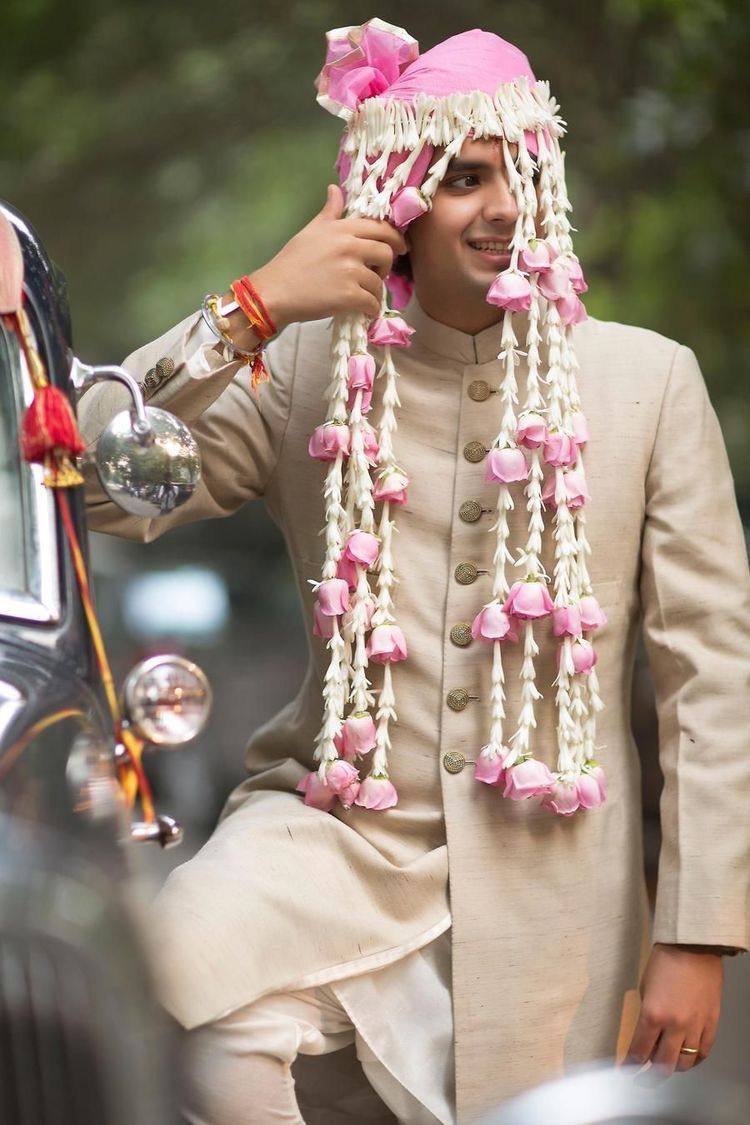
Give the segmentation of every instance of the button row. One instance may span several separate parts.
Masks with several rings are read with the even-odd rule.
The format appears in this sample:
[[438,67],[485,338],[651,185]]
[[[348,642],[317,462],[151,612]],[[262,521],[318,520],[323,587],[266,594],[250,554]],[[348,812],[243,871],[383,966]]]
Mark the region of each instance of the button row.
[[170,357],[161,357],[154,366],[148,370],[143,380],[139,385],[146,399],[150,398],[162,384],[172,376],[175,370],[175,361]]
[[[478,700],[479,696],[471,695],[465,688],[455,688],[448,692],[446,699],[447,704],[450,709],[457,712],[463,711],[471,700]],[[464,562],[457,565],[454,572],[455,578],[459,584],[466,585],[473,583],[479,575],[489,573],[478,568],[472,563]],[[473,523],[481,518],[482,513],[492,509],[484,509],[477,500],[467,500],[462,503],[459,509],[459,518],[466,523]],[[458,647],[467,647],[472,641],[470,622],[461,622],[452,626],[449,634],[451,642]],[[463,753],[454,751],[445,753],[442,760],[445,770],[453,775],[463,771],[468,761]],[[463,456],[469,463],[480,463],[487,454],[488,450],[481,441],[470,441],[463,447]],[[496,393],[485,380],[475,380],[468,386],[468,395],[474,402],[486,401],[492,393]]]

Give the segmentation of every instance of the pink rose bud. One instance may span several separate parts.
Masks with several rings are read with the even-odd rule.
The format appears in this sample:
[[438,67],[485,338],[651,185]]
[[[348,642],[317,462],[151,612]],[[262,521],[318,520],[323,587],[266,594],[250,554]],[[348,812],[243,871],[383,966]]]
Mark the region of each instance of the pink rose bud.
[[584,414],[580,411],[576,411],[572,416],[571,423],[574,440],[579,447],[585,446],[589,439],[589,431],[587,421]]
[[580,600],[579,604],[581,623],[583,629],[587,631],[592,631],[608,623],[608,618],[600,606],[597,599],[592,595],[585,595]]
[[375,810],[383,810],[395,806],[398,802],[398,796],[395,787],[387,777],[369,776],[362,781],[359,791],[355,800],[355,804],[362,807]]
[[359,776],[358,770],[349,762],[338,759],[332,762],[328,768],[326,775],[326,782],[329,788],[337,795],[348,788],[354,781],[358,780]]
[[380,451],[377,436],[374,430],[366,421],[363,425],[363,439],[364,453],[367,460],[371,466],[375,466],[378,462]]
[[357,530],[350,534],[344,550],[344,557],[362,566],[371,567],[377,558],[379,551],[379,541],[375,535]]
[[357,569],[357,564],[352,559],[342,555],[338,560],[336,573],[337,577],[345,581],[350,591],[355,590],[359,580]]
[[571,649],[574,671],[575,673],[588,674],[597,662],[598,658],[597,654],[591,642],[585,639],[573,641]]
[[529,273],[549,270],[558,255],[554,247],[545,240],[530,239],[527,248],[521,251],[519,258],[520,268]]
[[376,366],[374,358],[367,353],[355,353],[350,356],[348,363],[348,385],[350,389],[371,389],[376,372]]
[[531,449],[543,446],[548,438],[547,424],[541,415],[533,411],[529,411],[521,414],[518,419],[516,439],[519,444]]
[[485,481],[491,482],[498,481],[506,483],[527,479],[529,468],[524,454],[521,449],[502,449],[494,448],[489,451],[485,464]]
[[544,446],[544,458],[547,464],[556,467],[566,467],[576,462],[578,454],[578,447],[573,437],[560,431],[550,431]]
[[393,503],[406,504],[408,499],[407,492],[409,480],[400,469],[387,469],[379,474],[373,488],[373,498],[377,501],[387,500]]
[[538,579],[531,581],[518,581],[513,583],[503,608],[506,613],[518,619],[525,620],[537,619],[549,615],[553,610],[554,606],[544,583]]
[[355,802],[361,787],[360,780],[356,780],[344,790],[338,794],[339,801],[345,809],[349,809]]
[[577,785],[567,782],[557,781],[551,790],[544,796],[540,807],[558,814],[567,816],[573,814],[580,806]]
[[556,306],[562,323],[567,326],[580,323],[588,319],[588,315],[585,306],[576,293],[571,292],[556,300]]
[[598,782],[603,802],[606,798],[607,794],[608,783],[605,771],[601,766],[598,765],[590,767],[588,771],[593,778]]
[[350,432],[348,426],[342,423],[327,422],[315,429],[309,441],[308,450],[310,456],[321,461],[334,461],[340,451],[348,457],[350,450]]
[[497,640],[518,641],[518,635],[516,628],[516,624],[509,616],[498,602],[492,602],[485,606],[475,617],[471,629],[472,637],[476,640],[491,642]]
[[387,314],[372,322],[368,331],[368,341],[376,346],[409,346],[411,336],[414,332],[413,328],[409,326],[403,318],[394,314]]
[[373,661],[379,663],[392,663],[406,659],[408,654],[406,642],[403,632],[400,627],[392,624],[383,624],[375,627],[370,634],[367,649],[368,656]]
[[532,296],[530,282],[521,274],[512,270],[506,270],[497,277],[488,290],[486,301],[492,305],[514,312],[526,311],[530,309]]
[[[563,482],[568,509],[575,510],[579,508],[590,499],[585,479],[581,473],[576,470],[571,470],[563,472]],[[546,482],[542,492],[543,502],[557,508],[556,492],[557,484],[557,474],[552,474]]]
[[391,206],[391,222],[399,229],[403,229],[413,221],[430,210],[431,206],[430,202],[417,187],[410,186],[404,188],[393,198]]
[[334,624],[332,616],[324,614],[319,603],[315,602],[313,609],[313,635],[326,639],[330,639],[333,635]]
[[582,631],[581,616],[578,606],[558,606],[553,609],[553,634],[556,636],[580,636]]
[[349,607],[349,593],[346,581],[339,578],[325,580],[320,583],[317,590],[318,601],[322,613],[327,616],[335,616],[346,611]]
[[353,410],[357,395],[360,394],[360,413],[364,415],[370,412],[373,392],[371,388],[351,388],[348,394],[346,407],[349,414]]
[[413,291],[413,282],[404,276],[393,271],[391,271],[386,280],[386,284],[390,295],[390,303],[392,308],[399,311],[405,309],[411,298]]
[[474,776],[477,780],[494,787],[499,787],[505,785],[505,769],[503,765],[504,755],[500,754],[486,755],[483,748],[476,763]]
[[348,362],[348,381],[349,393],[347,401],[347,411],[352,411],[357,395],[357,391],[361,391],[360,410],[362,414],[368,413],[371,407],[373,383],[376,371],[376,366],[373,357],[366,353],[353,353]]
[[582,808],[589,809],[597,807],[602,804],[604,800],[598,780],[592,776],[584,772],[578,777],[576,785],[579,801]]
[[588,287],[579,260],[575,255],[571,254],[566,257],[566,267],[571,283],[572,289],[577,293],[582,293],[588,291]]
[[350,759],[357,755],[364,755],[375,747],[376,731],[373,719],[367,712],[356,712],[343,721],[341,747],[345,756]]
[[540,273],[538,277],[538,288],[542,295],[550,301],[558,301],[565,296],[572,293],[571,283],[567,271],[561,262],[557,261],[548,269]]
[[533,757],[529,757],[520,761],[506,769],[505,782],[503,796],[515,800],[522,800],[548,793],[555,783],[555,779],[546,765]]
[[331,810],[336,802],[336,795],[325,782],[321,781],[317,771],[306,774],[296,786],[296,791],[304,793],[304,804],[327,811]]

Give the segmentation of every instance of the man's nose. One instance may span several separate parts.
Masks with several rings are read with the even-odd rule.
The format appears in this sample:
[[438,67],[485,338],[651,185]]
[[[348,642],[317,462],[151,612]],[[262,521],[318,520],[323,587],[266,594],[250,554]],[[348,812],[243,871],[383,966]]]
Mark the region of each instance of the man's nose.
[[498,173],[489,184],[484,208],[485,218],[489,221],[515,222],[518,216],[518,206],[514,195],[508,184],[506,176]]

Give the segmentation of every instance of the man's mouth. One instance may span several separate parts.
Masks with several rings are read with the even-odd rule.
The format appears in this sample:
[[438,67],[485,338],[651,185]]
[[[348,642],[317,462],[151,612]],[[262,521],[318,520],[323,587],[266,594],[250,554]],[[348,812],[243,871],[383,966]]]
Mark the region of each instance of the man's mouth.
[[481,252],[498,256],[506,255],[510,253],[510,243],[497,240],[470,240],[468,244],[472,248]]

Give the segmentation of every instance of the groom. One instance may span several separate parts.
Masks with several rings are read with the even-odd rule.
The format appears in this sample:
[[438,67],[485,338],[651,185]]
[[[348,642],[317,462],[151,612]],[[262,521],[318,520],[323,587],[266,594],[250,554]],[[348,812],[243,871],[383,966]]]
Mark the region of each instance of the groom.
[[[227,312],[229,342],[216,340],[194,314],[125,362],[141,380],[163,358],[175,362],[151,399],[188,420],[203,450],[204,480],[194,500],[158,524],[121,515],[90,481],[91,526],[147,540],[186,520],[224,515],[260,494],[285,527],[305,608],[313,613],[308,579],[320,577],[323,476],[305,457],[330,387],[331,315],[357,313],[376,320],[394,258],[406,255],[415,293],[404,314],[413,335],[398,356],[400,411],[394,444],[410,475],[409,496],[395,514],[401,570],[396,604],[410,656],[393,671],[401,701],[388,768],[399,802],[384,812],[332,799],[328,813],[309,799],[312,754],[329,651],[317,616],[309,677],[296,703],[255,736],[248,751],[252,775],[230,798],[227,814],[205,849],[173,875],[161,897],[162,928],[170,953],[162,978],[166,1003],[187,1028],[221,1027],[224,1013],[251,1012],[257,1000],[322,982],[361,981],[451,929],[456,1095],[460,1119],[578,1061],[618,1052],[630,1060],[684,1071],[709,1055],[716,1032],[722,988],[722,953],[748,948],[747,904],[750,772],[746,750],[750,613],[746,554],[723,442],[693,353],[658,334],[578,315],[569,335],[576,349],[581,403],[592,429],[586,452],[592,585],[609,620],[596,635],[604,707],[598,722],[610,792],[571,816],[557,815],[473,776],[485,743],[494,685],[482,634],[470,621],[492,597],[493,550],[487,534],[499,488],[484,473],[501,420],[505,307],[487,303],[488,290],[515,261],[509,249],[530,194],[512,173],[520,152],[499,134],[462,137],[429,187],[429,205],[398,230],[381,218],[344,213],[342,192],[332,185],[323,211],[249,279],[281,336],[268,347],[272,380],[256,399],[233,347],[249,350],[261,339],[243,310]],[[629,685],[641,617],[659,706],[663,837],[652,948],[640,966],[637,945],[644,931],[639,772],[629,727]],[[449,42],[412,62],[382,95],[398,99],[448,73],[454,90],[474,92],[478,68],[465,75],[463,45]],[[538,766],[554,767],[558,741],[553,710],[557,637],[539,634],[539,670],[546,676],[535,735]],[[87,393],[81,407],[87,434],[92,439],[115,406],[114,391],[104,388]],[[508,715],[519,711],[524,660],[517,647],[505,646]],[[511,543],[526,542],[528,513],[521,499],[509,515]],[[487,51],[517,62],[515,49],[488,35]],[[548,575],[554,568],[549,502],[543,559]],[[528,383],[532,361],[527,349],[518,355],[518,389]],[[420,191],[426,191],[437,151],[421,170]],[[352,209],[356,174],[342,168]],[[373,419],[384,409],[377,382],[371,402]],[[516,80],[497,65],[495,85]],[[385,1043],[380,1060],[397,1069]],[[368,1022],[349,1007],[354,1028]]]

